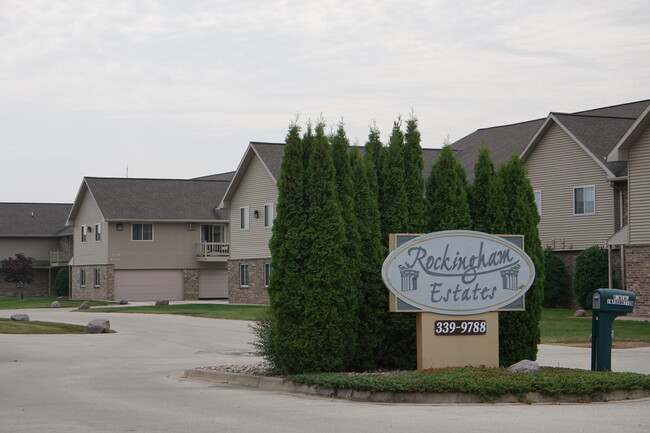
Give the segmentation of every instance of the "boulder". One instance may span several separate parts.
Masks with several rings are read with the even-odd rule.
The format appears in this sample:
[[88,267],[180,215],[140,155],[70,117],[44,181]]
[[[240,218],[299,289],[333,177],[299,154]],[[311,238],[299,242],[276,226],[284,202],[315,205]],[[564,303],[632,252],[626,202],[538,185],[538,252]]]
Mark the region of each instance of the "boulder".
[[90,321],[87,326],[87,333],[95,334],[98,333],[107,333],[110,329],[110,322],[106,319],[98,318]]
[[57,301],[55,301],[51,303],[51,308],[60,308],[60,303]]
[[30,320],[30,319],[29,315],[25,314],[15,314],[11,316],[10,319],[14,321],[22,321],[29,322]]
[[124,305],[128,304],[128,301],[126,300],[120,300],[119,303],[119,305]]
[[90,303],[89,301],[85,301],[77,308],[80,309],[89,309],[90,307]]
[[574,317],[578,318],[581,317],[588,317],[586,310],[580,309],[574,313]]
[[155,302],[156,307],[157,306],[162,305],[169,305],[169,300],[159,300]]
[[508,371],[515,372],[523,372],[530,373],[539,372],[540,370],[538,363],[528,360],[523,360],[514,364],[508,368]]

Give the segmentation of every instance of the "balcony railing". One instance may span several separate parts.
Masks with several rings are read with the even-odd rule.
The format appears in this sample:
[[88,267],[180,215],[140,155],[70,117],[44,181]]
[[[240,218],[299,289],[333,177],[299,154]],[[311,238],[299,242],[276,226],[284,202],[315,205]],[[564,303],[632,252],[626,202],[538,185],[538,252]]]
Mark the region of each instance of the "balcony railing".
[[50,266],[59,266],[68,265],[72,256],[69,252],[57,251],[50,251]]
[[229,243],[209,242],[197,243],[197,259],[207,261],[225,261],[229,256]]

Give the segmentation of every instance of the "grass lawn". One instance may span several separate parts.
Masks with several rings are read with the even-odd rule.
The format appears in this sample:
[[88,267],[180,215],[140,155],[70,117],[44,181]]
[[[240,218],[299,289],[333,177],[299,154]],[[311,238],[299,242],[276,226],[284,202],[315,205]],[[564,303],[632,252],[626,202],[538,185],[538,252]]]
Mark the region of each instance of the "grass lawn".
[[35,321],[26,322],[18,321],[14,321],[10,319],[0,318],[0,334],[85,334],[87,331],[86,326],[58,323]]
[[[21,309],[44,308],[49,308],[52,302],[57,301],[60,303],[60,307],[65,308],[73,308],[78,307],[85,301],[81,300],[58,299],[57,297],[48,297],[36,296],[34,297],[25,297],[22,301],[20,297],[0,297],[0,310],[5,309]],[[90,301],[91,306],[111,305],[111,302],[101,301]]]
[[[558,309],[544,309],[542,312],[542,317],[540,322],[541,342],[545,344],[561,343],[584,344],[589,344],[590,340],[592,321],[591,317],[587,318],[573,318],[574,310]],[[615,336],[615,342],[627,342],[650,343],[650,322],[646,321],[629,321],[617,319],[613,324],[613,329]]]
[[259,320],[269,308],[265,306],[233,305],[225,304],[198,304],[185,304],[161,306],[116,307],[98,308],[94,308],[92,312],[109,312],[132,313],[171,314],[187,315],[191,316],[223,319],[246,320]]

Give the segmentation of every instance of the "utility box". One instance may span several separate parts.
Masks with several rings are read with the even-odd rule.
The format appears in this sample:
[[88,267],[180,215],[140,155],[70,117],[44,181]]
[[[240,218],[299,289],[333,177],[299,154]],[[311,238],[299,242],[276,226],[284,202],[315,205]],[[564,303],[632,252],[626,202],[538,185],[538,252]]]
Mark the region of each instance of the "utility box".
[[632,292],[615,289],[596,289],[593,295],[592,312],[592,336],[591,371],[611,371],[611,363],[612,327],[614,319],[618,316],[625,315],[632,312],[634,307],[636,295]]

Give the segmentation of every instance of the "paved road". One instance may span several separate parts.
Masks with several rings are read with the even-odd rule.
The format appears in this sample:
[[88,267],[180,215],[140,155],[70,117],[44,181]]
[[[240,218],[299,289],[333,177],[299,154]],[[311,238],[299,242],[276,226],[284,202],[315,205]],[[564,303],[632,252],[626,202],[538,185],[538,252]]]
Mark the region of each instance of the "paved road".
[[[187,382],[176,379],[186,368],[208,365],[250,363],[259,361],[251,353],[251,336],[246,322],[171,316],[125,314],[113,313],[107,316],[117,333],[100,335],[0,336],[0,432],[79,432],[88,433],[111,432],[235,432],[239,433],[282,432],[503,432],[650,432],[650,399],[628,402],[549,405],[508,405],[504,404],[454,405],[394,405],[363,403]],[[544,365],[589,366],[588,351],[542,346],[539,357]],[[84,324],[101,314],[72,312],[61,310],[24,310],[34,319]],[[630,354],[648,364],[650,352],[627,352],[614,355],[614,365]],[[9,317],[13,311],[0,311],[0,317]],[[586,352],[586,361],[579,358]]]

